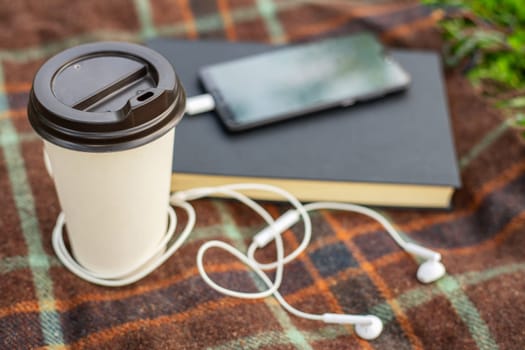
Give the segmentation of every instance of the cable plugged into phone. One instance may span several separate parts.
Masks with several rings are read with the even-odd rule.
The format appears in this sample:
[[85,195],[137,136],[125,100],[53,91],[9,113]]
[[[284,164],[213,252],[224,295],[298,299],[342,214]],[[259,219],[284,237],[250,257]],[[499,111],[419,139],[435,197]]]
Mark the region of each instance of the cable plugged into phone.
[[189,115],[194,115],[209,112],[214,110],[216,106],[215,100],[211,94],[204,94],[200,95],[187,98],[186,103],[186,113]]

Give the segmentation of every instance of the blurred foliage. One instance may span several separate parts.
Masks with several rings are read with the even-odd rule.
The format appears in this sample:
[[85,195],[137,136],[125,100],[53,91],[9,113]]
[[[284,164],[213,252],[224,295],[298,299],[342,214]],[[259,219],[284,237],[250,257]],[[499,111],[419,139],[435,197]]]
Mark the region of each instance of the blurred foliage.
[[525,0],[423,0],[424,3],[445,8],[447,15],[441,22],[445,41],[444,56],[447,65],[461,68],[469,78],[482,92],[495,100],[495,104],[511,116],[511,124],[521,130],[525,130]]

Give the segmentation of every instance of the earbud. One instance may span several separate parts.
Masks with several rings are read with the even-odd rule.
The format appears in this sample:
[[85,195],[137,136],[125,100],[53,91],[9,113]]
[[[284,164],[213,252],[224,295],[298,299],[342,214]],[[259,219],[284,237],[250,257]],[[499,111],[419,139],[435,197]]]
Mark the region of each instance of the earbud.
[[355,325],[355,331],[358,336],[366,340],[371,340],[377,338],[381,333],[383,328],[383,324],[381,320],[377,317],[373,315],[354,315],[342,314],[324,313],[322,317],[323,322],[327,323],[346,324],[351,324]]
[[426,284],[431,283],[436,281],[445,275],[446,270],[443,264],[439,261],[427,260],[419,266],[417,273],[417,277],[419,281]]
[[383,329],[383,324],[379,318],[375,316],[371,315],[366,317],[370,318],[368,323],[360,323],[355,326],[355,331],[358,336],[366,340],[372,340],[378,337],[381,333]]
[[441,262],[441,255],[436,252],[413,243],[405,243],[404,248],[407,252],[420,257],[427,260],[419,266],[417,273],[417,277],[420,282],[425,283],[431,283],[439,279],[445,275],[446,271],[445,267]]

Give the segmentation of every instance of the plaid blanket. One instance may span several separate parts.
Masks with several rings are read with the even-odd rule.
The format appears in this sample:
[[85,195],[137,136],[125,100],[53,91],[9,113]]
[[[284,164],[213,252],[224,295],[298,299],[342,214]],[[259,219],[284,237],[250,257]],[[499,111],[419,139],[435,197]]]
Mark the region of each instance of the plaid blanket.
[[[306,253],[285,269],[285,280],[281,290],[286,299],[296,307],[312,313],[337,312],[379,315],[385,325],[383,335],[371,342],[361,341],[348,326],[323,324],[296,318],[281,309],[274,299],[241,300],[220,295],[202,282],[195,265],[196,250],[209,238],[225,239],[243,250],[252,234],[264,225],[258,217],[238,203],[225,200],[197,200],[198,225],[189,242],[152,275],[131,286],[115,289],[98,287],[76,278],[57,261],[51,247],[51,231],[60,209],[51,179],[47,176],[42,158],[42,144],[27,122],[26,108],[32,77],[44,59],[66,47],[94,40],[125,40],[139,42],[161,34],[194,39],[213,38],[283,43],[366,29],[375,31],[387,45],[440,50],[442,45],[436,23],[441,14],[414,1],[264,0],[178,0],[0,1],[0,275],[0,349],[52,348],[129,349],[525,349],[525,148],[514,131],[510,130],[502,115],[476,93],[458,71],[447,72],[447,90],[464,187],[455,194],[453,211],[389,210],[385,212],[406,235],[441,252],[449,275],[432,285],[422,285],[415,280],[417,262],[394,245],[377,223],[348,213],[326,211],[313,214],[314,238]],[[231,287],[254,291],[261,285],[240,263],[227,254],[212,250],[207,258],[212,277]],[[302,231],[299,226],[283,235],[289,250],[297,246]],[[287,208],[276,204],[265,205],[276,216]]]

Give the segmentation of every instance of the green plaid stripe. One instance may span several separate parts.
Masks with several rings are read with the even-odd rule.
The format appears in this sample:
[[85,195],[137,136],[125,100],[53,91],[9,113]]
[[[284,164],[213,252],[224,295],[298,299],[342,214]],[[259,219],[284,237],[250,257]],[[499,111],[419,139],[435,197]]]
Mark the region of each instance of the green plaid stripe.
[[274,1],[270,0],[257,0],[257,5],[259,13],[261,14],[265,21],[266,26],[272,43],[280,44],[287,42],[284,31],[279,20],[277,16],[277,12],[278,10]]
[[[50,260],[43,250],[40,230],[33,200],[31,188],[28,184],[24,161],[19,149],[18,135],[10,119],[2,119],[0,123],[0,142],[7,165],[8,174],[13,191],[15,202],[20,220],[25,241],[28,248],[27,262],[31,270],[39,306],[41,327],[47,345],[64,345],[63,336],[58,313],[56,312],[53,291],[53,282],[49,275]],[[0,111],[7,111],[9,107],[5,94],[0,92]],[[4,82],[2,67],[0,63],[0,85]]]
[[438,282],[437,281],[438,288],[443,292],[463,321],[468,327],[479,348],[484,350],[497,349],[498,347],[493,338],[488,327],[479,314],[475,306],[463,291],[455,278],[451,276],[447,276]]
[[490,130],[486,135],[484,135],[480,142],[475,145],[472,149],[459,160],[459,164],[461,169],[466,168],[471,162],[474,159],[499,138],[508,130],[509,126],[509,122],[505,120],[498,125],[494,129]]
[[[289,315],[277,304],[269,300],[265,300],[265,303],[279,323],[283,327],[284,335],[288,338],[288,342],[302,349],[311,349],[311,348],[301,332],[298,331],[291,321]],[[241,235],[233,221],[231,216],[221,203],[216,203],[221,216],[221,221],[223,226],[224,234],[234,243],[236,247],[242,251],[246,251],[248,247],[244,243],[245,235]],[[260,290],[264,290],[268,288],[260,281],[254,278],[254,281]]]
[[[138,32],[129,31],[125,32],[119,31],[98,30],[96,29],[87,33],[57,41],[43,44],[42,46],[26,48],[17,50],[0,50],[0,61],[8,61],[25,62],[45,58],[69,47],[96,40],[119,40],[137,42],[154,37],[156,34],[161,35],[166,35],[183,36],[187,31],[186,23],[176,23],[166,26],[156,26],[152,23],[150,4],[147,0],[136,0],[135,2],[139,15],[140,22],[142,29]],[[195,21],[196,28],[200,34],[215,31],[223,28],[223,22],[220,14],[210,14],[208,15],[198,16]],[[254,6],[239,7],[232,11],[231,16],[235,23],[241,23],[251,21],[261,17],[258,8]],[[266,13],[265,18],[272,18],[273,26],[277,26],[274,11],[278,10],[286,10],[300,5],[301,0],[283,0],[272,6],[267,5],[263,5]]]
[[[457,279],[453,276],[449,274],[435,283],[440,293],[432,293],[433,296],[440,295],[444,295],[453,306],[455,310],[469,329],[479,348],[484,350],[497,349],[498,347],[492,336],[488,327],[479,314],[475,306],[465,293],[463,292],[462,287]],[[488,146],[491,141],[495,139],[493,131],[490,131],[468,154],[473,155],[477,150]],[[400,232],[404,239],[409,238],[405,233]],[[392,221],[388,214],[383,212],[382,214]],[[463,167],[469,163],[463,162]]]
[[[241,348],[246,349],[257,349],[266,345],[283,345],[288,344],[289,340],[282,333],[272,332],[265,332],[265,333],[230,341],[213,348],[215,350],[221,350]],[[502,266],[484,271],[480,273],[473,273],[471,272],[455,276],[458,280],[462,281],[461,284],[466,286],[473,285],[507,274],[511,274],[525,271],[525,264],[511,264],[506,266]],[[426,303],[443,292],[437,287],[430,286],[417,288],[401,295],[396,298],[398,302],[405,311]],[[314,332],[303,332],[303,337],[312,343],[316,341],[330,339],[335,339],[347,334],[347,329],[337,326],[326,326]],[[387,328],[393,318],[393,314],[384,310],[390,308],[384,303],[375,306],[371,309],[371,313],[379,315]],[[499,347],[492,342],[492,347],[488,347],[487,343],[480,348],[496,349]]]
[[[233,334],[212,337],[210,328],[202,334],[204,340],[172,332],[173,342],[161,330],[176,320],[176,327],[192,333],[191,319],[213,314],[213,310],[228,310],[229,300],[215,296],[206,288],[201,298],[211,298],[209,311],[193,305],[184,311],[177,311],[189,296],[183,293],[175,300],[171,291],[190,283],[191,288],[197,288],[196,270],[182,278],[172,278],[181,273],[176,266],[191,266],[191,255],[182,251],[180,256],[151,277],[128,291],[114,292],[83,285],[87,289],[81,290],[53,257],[48,255],[43,247],[40,225],[36,213],[33,193],[26,170],[34,166],[25,162],[21,147],[35,143],[35,135],[18,129],[21,120],[0,117],[0,138],[7,174],[1,174],[9,179],[28,255],[0,256],[0,273],[7,274],[29,271],[32,277],[44,345],[58,348],[67,343],[94,347],[124,348],[148,339],[166,339],[150,347],[169,347],[179,340],[213,349],[242,348],[252,349],[282,347],[313,349],[335,346],[344,340],[344,347],[395,348],[419,348],[420,341],[425,347],[435,341],[416,331],[403,335],[398,312],[406,313],[408,326],[419,326],[411,310],[420,310],[439,298],[446,299],[478,349],[496,349],[513,334],[502,335],[485,316],[483,302],[467,292],[472,287],[500,278],[512,284],[512,276],[525,272],[525,262],[517,257],[514,261],[484,260],[471,253],[464,258],[452,251],[444,258],[479,260],[489,264],[482,268],[458,272],[453,268],[448,276],[436,284],[427,286],[418,285],[397,291],[390,276],[381,274],[390,298],[358,295],[359,289],[343,289],[352,298],[338,293],[348,275],[351,281],[366,281],[370,272],[351,267],[339,270],[337,276],[324,276],[310,257],[304,257],[303,262],[315,270],[308,273],[315,283],[328,284],[332,296],[344,309],[348,300],[367,299],[367,310],[357,310],[377,314],[385,323],[385,333],[376,343],[358,343],[349,327],[319,325],[314,328],[286,313],[271,298],[257,303],[267,309],[273,320],[260,320],[262,330],[238,337]],[[0,50],[0,62],[24,63],[44,58],[67,47],[88,41],[102,39],[140,41],[161,34],[184,36],[188,30],[187,23],[178,22],[156,26],[153,14],[156,1],[134,0],[132,4],[139,24],[139,29],[121,30],[98,29],[26,48]],[[230,2],[228,17],[232,19],[234,26],[251,24],[255,19],[263,22],[269,42],[280,43],[288,41],[287,29],[292,23],[282,24],[282,14],[297,9],[316,7],[331,13],[335,19],[346,6],[343,2],[322,2],[254,0],[251,4]],[[514,191],[525,183],[522,170],[512,175],[504,186],[493,189],[469,216],[478,222],[487,218],[486,210],[498,205],[512,210],[513,216],[502,218],[504,226],[491,228],[487,240],[497,242],[489,253],[501,248],[512,249],[518,230],[524,227],[521,212],[524,206],[523,195]],[[258,224],[239,225],[235,220],[237,207],[226,207],[223,201],[201,201],[206,215],[217,215],[217,221],[198,228],[187,246],[197,247],[202,240],[223,235],[239,247],[244,248],[244,237],[252,233]],[[515,144],[505,122],[496,122],[478,132],[476,142],[470,144],[460,161],[465,177],[479,178],[476,173],[488,154],[498,154],[495,150],[501,144]],[[224,29],[224,14],[214,13],[199,14],[199,4],[195,1],[192,5],[194,26],[199,35]],[[465,238],[443,242],[444,249],[460,246],[476,247],[484,244],[483,237],[474,240],[477,225],[452,216],[449,224],[465,228]],[[395,251],[365,262],[380,273],[390,266],[408,266],[415,274],[415,263]],[[21,300],[10,307],[0,309],[0,322],[16,318],[29,312],[31,301]],[[308,285],[286,295],[295,303],[305,302],[320,293],[314,285]],[[378,17],[371,14],[369,20],[385,30],[405,23],[397,19],[385,22],[388,16]],[[328,232],[329,239],[315,244],[318,249],[326,249],[341,241]],[[74,301],[73,295],[65,293],[61,283],[65,283],[89,299]],[[0,114],[9,110],[8,91],[0,95]],[[519,159],[510,157],[497,165],[501,172],[514,165]],[[170,299],[163,309],[153,309],[144,314],[142,308],[165,300]],[[349,250],[336,258],[363,252],[360,246],[349,245]],[[435,224],[427,224],[417,235],[426,237],[433,232]],[[232,265],[219,275],[234,277],[238,267]],[[346,22],[363,21],[364,16],[350,15]],[[280,331],[263,327],[265,322],[278,324]],[[121,315],[114,314],[123,304],[130,308]],[[501,229],[510,231],[503,240],[498,239]],[[333,31],[343,27],[352,28],[348,23],[333,27]],[[0,85],[7,86],[4,76],[0,76]],[[367,237],[374,232],[363,232],[362,236]],[[397,305],[400,309],[394,312],[391,305]],[[142,335],[141,328],[149,331]],[[435,322],[448,322],[440,318]],[[257,279],[252,280],[260,288]],[[50,274],[50,268],[57,272]]]
[[135,5],[139,18],[141,30],[141,38],[149,38],[153,37],[157,35],[157,31],[153,22],[152,17],[150,4],[149,0],[134,0]]

